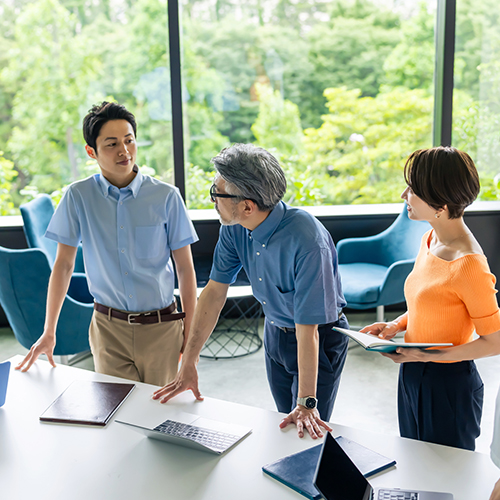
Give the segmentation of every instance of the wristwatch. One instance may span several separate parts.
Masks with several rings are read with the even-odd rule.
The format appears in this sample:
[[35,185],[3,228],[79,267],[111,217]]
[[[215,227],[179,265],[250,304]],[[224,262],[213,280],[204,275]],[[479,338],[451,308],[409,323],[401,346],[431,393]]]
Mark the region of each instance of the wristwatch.
[[308,409],[313,409],[317,407],[317,404],[318,400],[313,396],[309,396],[301,398],[297,398],[297,404],[305,407]]

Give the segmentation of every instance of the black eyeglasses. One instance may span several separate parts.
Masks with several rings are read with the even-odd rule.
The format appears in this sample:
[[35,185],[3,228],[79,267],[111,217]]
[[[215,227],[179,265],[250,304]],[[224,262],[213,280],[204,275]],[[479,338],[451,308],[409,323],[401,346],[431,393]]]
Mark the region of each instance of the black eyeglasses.
[[217,197],[222,198],[242,198],[241,196],[228,194],[224,193],[217,193],[215,184],[213,184],[210,189],[210,198],[213,203],[215,203]]

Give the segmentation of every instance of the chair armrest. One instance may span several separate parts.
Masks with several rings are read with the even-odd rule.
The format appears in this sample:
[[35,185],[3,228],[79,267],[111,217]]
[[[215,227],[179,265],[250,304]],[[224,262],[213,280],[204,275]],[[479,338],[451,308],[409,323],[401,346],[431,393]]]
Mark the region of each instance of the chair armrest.
[[387,305],[396,304],[405,301],[404,294],[404,284],[408,275],[409,275],[413,268],[416,259],[409,259],[396,262],[389,267],[383,283],[382,283],[380,296],[378,301],[380,304]]
[[75,354],[90,350],[88,332],[93,312],[93,304],[80,303],[67,295],[64,301],[59,318],[56,333],[56,346],[54,350],[54,355],[64,355]]

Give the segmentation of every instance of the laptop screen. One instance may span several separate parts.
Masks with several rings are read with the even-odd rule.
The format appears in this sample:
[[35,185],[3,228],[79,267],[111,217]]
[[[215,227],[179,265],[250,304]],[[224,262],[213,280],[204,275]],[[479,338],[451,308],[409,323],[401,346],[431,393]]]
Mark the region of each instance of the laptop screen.
[[316,487],[326,500],[363,500],[369,497],[367,491],[371,492],[371,487],[366,479],[332,436],[331,433],[327,433],[321,452],[318,464],[314,483]]

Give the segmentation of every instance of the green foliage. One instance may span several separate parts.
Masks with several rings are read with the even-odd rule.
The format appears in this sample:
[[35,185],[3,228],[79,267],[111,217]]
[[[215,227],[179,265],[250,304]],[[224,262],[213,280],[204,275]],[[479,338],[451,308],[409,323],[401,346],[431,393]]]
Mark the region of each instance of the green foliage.
[[[402,173],[405,158],[417,148],[431,146],[435,12],[426,1],[398,13],[370,0],[280,0],[276,2],[221,0],[183,0],[182,73],[188,208],[211,208],[208,193],[213,177],[210,159],[232,142],[253,142],[273,151],[283,165],[288,179],[287,201],[296,205],[397,202],[404,183]],[[45,191],[57,202],[68,183],[98,171],[98,166],[86,157],[80,123],[91,106],[105,99],[124,103],[136,116],[138,127],[138,163],[144,171],[170,183],[173,179],[172,126],[167,25],[167,0],[140,0],[115,3],[110,0],[14,0],[3,4],[0,22],[0,149],[6,152],[0,158],[0,209],[4,212]],[[480,170],[482,185],[481,199],[500,199],[498,158],[500,154],[500,37],[497,0],[462,0],[458,2],[453,123],[453,144],[471,154]]]
[[[96,76],[95,68],[99,64],[88,51],[85,37],[78,33],[77,19],[55,0],[40,0],[28,5],[15,21],[14,40],[8,54],[8,63],[0,75],[1,84],[15,96],[12,102],[12,132],[7,144],[7,151],[24,177],[29,177],[41,191],[50,191],[53,187],[80,178],[79,165],[82,160],[75,143],[80,142],[79,109],[87,88]],[[33,43],[34,36],[38,42]]]
[[14,209],[14,205],[11,193],[12,186],[12,182],[18,174],[14,169],[14,163],[3,157],[3,152],[0,150],[0,215],[8,215],[13,213]]
[[318,129],[309,129],[305,131],[306,164],[319,175],[329,174],[330,178],[321,189],[327,203],[339,204],[362,203],[380,203],[397,202],[404,187],[403,172],[404,161],[411,152],[418,148],[431,146],[432,96],[421,90],[393,89],[385,88],[375,97],[361,97],[361,89],[349,90],[345,88],[333,88],[325,90],[329,113],[323,117],[323,125]]
[[401,40],[388,56],[383,64],[384,74],[382,81],[386,84],[394,87],[401,86],[411,89],[425,89],[432,92],[434,70],[435,50],[434,30],[435,18],[435,12],[429,12],[427,4],[422,3],[416,15],[402,22],[400,33]]
[[251,129],[257,140],[258,145],[269,150],[274,149],[280,152],[280,154],[286,157],[300,153],[302,149],[302,138],[303,134],[300,119],[300,113],[297,105],[288,100],[283,99],[279,91],[273,91],[269,86],[257,85],[257,91],[260,103],[259,114]]
[[213,204],[210,200],[210,188],[212,184],[215,173],[214,171],[206,171],[196,165],[190,164],[188,169],[188,173],[186,189],[186,204],[188,209],[204,209],[213,208]]

